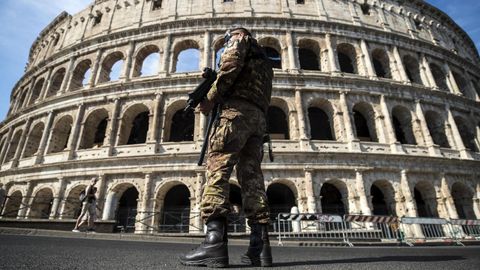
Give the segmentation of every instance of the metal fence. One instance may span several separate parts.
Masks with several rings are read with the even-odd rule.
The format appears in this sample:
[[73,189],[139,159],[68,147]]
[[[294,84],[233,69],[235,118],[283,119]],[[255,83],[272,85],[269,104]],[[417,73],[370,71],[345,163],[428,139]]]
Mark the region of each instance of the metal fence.
[[397,242],[401,240],[401,236],[399,220],[397,217],[387,216],[375,216],[353,215],[345,215],[344,218],[347,228],[346,233],[349,243],[356,241],[368,241],[391,242]]

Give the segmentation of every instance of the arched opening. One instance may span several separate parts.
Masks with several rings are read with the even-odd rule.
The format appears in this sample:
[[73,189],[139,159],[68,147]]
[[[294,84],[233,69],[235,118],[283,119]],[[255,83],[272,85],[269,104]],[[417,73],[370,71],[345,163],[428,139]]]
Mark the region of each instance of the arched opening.
[[47,152],[47,154],[61,152],[67,148],[69,139],[71,132],[73,120],[71,116],[67,115],[59,120],[54,127],[52,133]]
[[281,47],[279,43],[275,38],[268,37],[260,40],[259,39],[259,44],[263,46],[266,54],[269,59],[270,59],[272,66],[272,68],[277,69],[282,69],[282,57],[280,53],[281,51]]
[[372,53],[372,60],[376,75],[378,77],[391,79],[392,77],[391,71],[390,68],[390,60],[386,52],[382,50],[378,49],[375,49]]
[[5,162],[7,162],[13,159],[17,150],[23,132],[22,130],[18,130],[14,135],[11,140],[8,147],[8,151],[6,155]]
[[412,119],[410,111],[404,107],[396,106],[392,111],[392,120],[397,141],[403,144],[417,145],[415,137],[413,133],[412,123]]
[[148,45],[140,50],[137,54],[133,68],[133,77],[140,77],[153,76],[157,75],[159,71],[160,57],[159,48],[154,45]]
[[392,185],[388,181],[384,180],[378,180],[373,183],[370,190],[370,194],[372,199],[373,215],[381,215],[396,216],[396,209],[395,192]]
[[24,90],[23,89],[23,94],[22,94],[17,107],[17,111],[19,111],[25,107],[25,105],[26,97],[28,93],[28,89]]
[[246,222],[245,217],[242,212],[242,208],[243,202],[242,204],[241,188],[236,185],[230,184],[229,193],[229,199],[231,208],[231,212],[228,216],[228,232],[246,232]]
[[192,109],[185,113],[182,109],[176,112],[173,116],[171,122],[170,135],[167,141],[172,142],[193,141],[194,133],[195,116]]
[[329,116],[321,109],[314,107],[309,107],[308,110],[308,115],[309,119],[310,127],[311,140],[334,140],[334,133],[332,129],[332,125],[331,125]]
[[111,81],[115,81],[120,79],[122,69],[124,61],[124,56],[122,52],[114,52],[105,57],[105,58],[102,63],[98,79],[98,83],[102,83]]
[[118,203],[118,207],[116,213],[116,228],[122,230],[126,232],[133,232],[135,229],[136,218],[137,212],[137,203],[139,194],[137,190],[133,185],[125,190],[120,198]]
[[38,150],[44,130],[44,126],[43,122],[40,122],[35,125],[29,134],[29,135],[26,141],[25,152],[24,150],[23,158],[27,158],[32,156],[36,154]]
[[91,60],[87,59],[82,61],[78,64],[74,70],[70,84],[70,90],[72,91],[80,89],[87,85],[90,79],[91,73],[91,68],[92,64]]
[[45,80],[46,79],[40,78],[35,84],[32,90],[32,94],[28,105],[31,105],[35,103],[40,96],[41,95],[41,91],[43,87]]
[[104,144],[105,135],[108,122],[108,112],[104,109],[100,109],[90,113],[85,122],[83,130],[83,134],[79,148],[82,149],[87,149],[91,148],[100,147]]
[[300,47],[298,52],[299,56],[300,68],[306,70],[320,70],[320,48],[317,42],[316,42],[312,40],[301,40],[299,43],[299,47]]
[[18,214],[18,212],[21,206],[22,198],[22,193],[19,191],[15,191],[6,200],[3,212],[3,217],[8,218],[16,218]]
[[191,72],[195,72],[200,70],[200,55],[201,57],[200,48],[198,43],[192,40],[186,40],[176,45],[174,49],[173,58],[172,68],[173,68],[172,72],[174,73]]
[[44,188],[37,192],[30,207],[30,211],[29,218],[45,219],[49,218],[53,202],[53,195],[52,190],[48,188]]
[[452,185],[451,192],[452,196],[459,219],[476,219],[475,213],[473,207],[473,193],[467,186],[459,182],[457,182]]
[[425,117],[430,134],[432,138],[433,142],[441,147],[448,148],[450,147],[448,140],[445,133],[446,128],[445,127],[445,122],[443,118],[437,113],[432,111],[428,111],[425,113]]
[[344,199],[341,192],[334,184],[330,183],[323,183],[320,193],[322,210],[322,214],[327,214],[338,215],[342,216],[347,213],[344,203]]
[[289,140],[289,128],[288,124],[287,117],[284,111],[278,107],[274,106],[270,106],[268,110],[267,131],[270,135],[272,139]]
[[296,206],[296,199],[293,191],[287,186],[283,184],[279,183],[274,183],[269,185],[266,192],[270,208],[271,220],[276,220],[279,213],[290,213],[292,208],[292,207]]
[[49,88],[46,95],[47,98],[53,96],[54,96],[57,94],[61,87],[66,73],[66,71],[63,67],[55,72],[51,79],[50,87]]
[[475,135],[473,132],[473,128],[470,128],[466,121],[461,117],[455,117],[454,119],[461,137],[465,147],[472,151],[479,152],[480,152],[480,151],[477,147],[475,140]]
[[141,104],[137,104],[128,108],[124,113],[122,118],[122,122],[121,131],[119,137],[118,145],[135,144],[140,144],[146,142],[149,126],[149,117],[150,111],[145,105]]
[[215,58],[215,70],[219,71],[220,65],[221,57],[225,49],[225,47],[220,47],[217,51],[216,49]]
[[189,231],[190,211],[190,193],[188,189],[185,185],[177,185],[173,187],[166,193],[164,201],[161,222],[159,226],[159,232],[181,232],[185,233]]
[[432,63],[431,65],[430,63],[430,68],[436,84],[440,89],[441,90],[445,91],[449,91],[449,87],[447,85],[445,73],[443,71],[438,65]]
[[65,200],[61,216],[62,219],[73,219],[78,218],[79,214],[81,213],[82,203],[79,198],[80,198],[80,193],[86,189],[86,185],[78,185],[71,190]]
[[435,196],[435,192],[434,188],[429,182],[421,181],[415,186],[414,191],[414,196],[417,208],[417,212],[419,217],[432,217],[434,218],[438,217],[437,204]]
[[340,67],[340,71],[343,72],[347,73],[358,74],[358,69],[356,61],[356,53],[355,48],[350,44],[344,43],[337,45],[337,56]]
[[413,57],[409,55],[405,55],[403,59],[403,63],[404,65],[405,71],[410,82],[418,84],[422,84],[422,80],[420,74],[420,68],[418,60]]
[[368,141],[377,142],[378,140],[376,134],[376,129],[374,119],[375,114],[372,107],[368,104],[364,103],[360,103],[353,107],[353,112],[355,127],[357,138],[361,141]]
[[474,99],[475,97],[475,95],[474,94],[470,92],[470,87],[469,87],[467,82],[464,78],[463,76],[456,72],[452,72],[454,79],[461,93],[466,97]]

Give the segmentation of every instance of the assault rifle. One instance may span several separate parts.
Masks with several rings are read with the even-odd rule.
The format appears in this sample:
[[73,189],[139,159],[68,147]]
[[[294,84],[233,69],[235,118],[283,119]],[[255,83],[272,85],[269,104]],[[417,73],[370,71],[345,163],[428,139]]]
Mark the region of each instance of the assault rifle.
[[[202,76],[204,79],[194,90],[194,91],[188,94],[188,99],[187,104],[184,110],[185,113],[197,107],[206,97],[212,85],[215,81],[217,77],[217,73],[209,67],[204,68]],[[219,104],[215,104],[210,116],[208,124],[207,132],[205,136],[200,155],[198,163],[200,167],[203,163],[207,148],[208,144],[208,140],[214,123],[218,117],[219,108]]]

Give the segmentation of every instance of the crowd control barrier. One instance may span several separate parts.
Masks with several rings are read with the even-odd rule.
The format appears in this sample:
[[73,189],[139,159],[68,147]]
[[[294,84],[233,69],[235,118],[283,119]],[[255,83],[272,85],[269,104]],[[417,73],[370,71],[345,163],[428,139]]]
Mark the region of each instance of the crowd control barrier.
[[406,245],[414,245],[415,243],[429,241],[451,241],[456,240],[453,233],[451,225],[446,219],[440,218],[435,218],[403,217],[401,221],[402,230],[406,233],[404,238]]
[[282,241],[286,239],[295,240],[311,240],[334,241],[349,244],[346,238],[345,231],[346,231],[344,219],[338,215],[314,214],[302,214],[280,213],[277,217],[277,223],[276,230],[278,234],[278,244],[283,245]]
[[399,219],[397,217],[389,216],[377,216],[355,215],[345,215],[344,218],[347,230],[346,235],[348,242],[352,243],[360,241],[369,241],[390,242],[395,243],[400,241],[402,236],[400,229]]
[[480,240],[480,220],[471,220],[455,219],[451,219],[450,222],[454,235],[457,240]]

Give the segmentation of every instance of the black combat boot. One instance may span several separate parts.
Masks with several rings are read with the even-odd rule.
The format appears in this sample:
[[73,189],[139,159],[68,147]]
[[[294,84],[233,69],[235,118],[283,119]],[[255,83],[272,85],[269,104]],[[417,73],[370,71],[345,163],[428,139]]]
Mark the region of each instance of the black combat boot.
[[271,250],[268,233],[268,224],[250,224],[251,231],[250,238],[250,243],[247,252],[242,256],[241,261],[246,264],[254,266],[271,267],[272,265],[272,255]]
[[215,268],[221,268],[228,267],[229,263],[227,241],[227,234],[226,219],[217,219],[209,221],[206,225],[207,229],[205,240],[200,246],[186,254],[180,256],[180,261],[183,265],[192,266],[205,266]]

